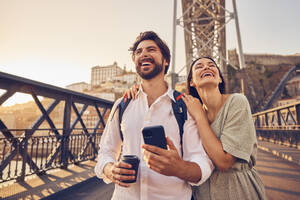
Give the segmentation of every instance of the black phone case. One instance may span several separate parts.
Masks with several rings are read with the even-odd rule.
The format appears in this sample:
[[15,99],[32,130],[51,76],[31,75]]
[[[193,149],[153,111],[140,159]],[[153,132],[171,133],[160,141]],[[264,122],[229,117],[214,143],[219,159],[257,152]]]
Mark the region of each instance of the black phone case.
[[165,134],[163,126],[151,126],[143,128],[142,132],[145,144],[153,145],[164,149],[167,149],[167,144],[165,136]]

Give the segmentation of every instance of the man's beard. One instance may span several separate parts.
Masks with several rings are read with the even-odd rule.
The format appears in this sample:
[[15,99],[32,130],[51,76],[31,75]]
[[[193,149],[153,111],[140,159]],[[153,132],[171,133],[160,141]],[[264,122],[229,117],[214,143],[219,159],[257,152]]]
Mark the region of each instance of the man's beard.
[[153,61],[152,63],[154,64],[154,68],[149,72],[148,71],[146,72],[142,72],[141,68],[142,68],[141,64],[139,62],[137,67],[136,65],[136,70],[139,75],[142,79],[149,80],[157,76],[163,69],[163,58],[162,60],[162,64],[158,64],[157,62]]

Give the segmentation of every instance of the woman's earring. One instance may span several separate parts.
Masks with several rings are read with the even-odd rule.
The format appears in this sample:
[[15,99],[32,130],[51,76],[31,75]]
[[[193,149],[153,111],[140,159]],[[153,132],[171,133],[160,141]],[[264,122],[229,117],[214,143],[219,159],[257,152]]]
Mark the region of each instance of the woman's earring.
[[190,84],[190,86],[195,87],[195,85],[191,79]]

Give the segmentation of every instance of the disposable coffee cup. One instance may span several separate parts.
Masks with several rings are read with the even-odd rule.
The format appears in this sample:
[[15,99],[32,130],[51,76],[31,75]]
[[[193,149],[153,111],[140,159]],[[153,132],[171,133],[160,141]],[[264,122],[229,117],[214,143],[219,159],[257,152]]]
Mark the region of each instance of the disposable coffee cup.
[[[135,170],[135,179],[133,180],[124,180],[121,182],[126,183],[132,183],[136,182],[138,171],[140,159],[137,156],[133,155],[123,155],[121,159],[121,161],[126,163],[131,164],[132,168],[129,168]],[[132,176],[132,174],[122,174],[128,176]]]

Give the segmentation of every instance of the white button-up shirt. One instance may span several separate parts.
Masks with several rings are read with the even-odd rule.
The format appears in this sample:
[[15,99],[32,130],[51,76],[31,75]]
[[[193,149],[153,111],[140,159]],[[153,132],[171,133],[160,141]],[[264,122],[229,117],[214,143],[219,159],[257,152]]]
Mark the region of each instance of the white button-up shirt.
[[[136,99],[130,102],[123,115],[121,125],[123,136],[123,144],[120,136],[118,116],[118,112],[113,116],[111,111],[110,116],[101,139],[97,163],[95,168],[95,172],[98,177],[103,179],[107,184],[111,182],[103,173],[104,166],[109,162],[116,162],[122,147],[122,154],[136,155],[140,158],[140,162],[137,179],[136,183],[132,183],[129,188],[122,187],[116,184],[112,199],[115,200],[136,200],[171,199],[190,200],[192,194],[190,184],[183,180],[173,176],[166,176],[158,173],[147,167],[146,163],[143,159],[141,144],[145,144],[142,135],[142,129],[147,126],[160,125],[164,127],[165,133],[173,142],[177,149],[179,154],[181,154],[180,139],[179,128],[172,109],[171,100],[175,101],[173,95],[173,90],[169,88],[166,93],[161,96],[149,107],[148,104],[147,95],[140,89],[136,96]],[[207,180],[211,173],[214,167],[211,161],[204,150],[199,136],[197,132],[197,127],[195,122],[189,114],[186,122],[185,120],[183,138],[183,160],[194,162],[200,166],[202,173],[202,179],[195,185],[199,185]],[[120,99],[115,103],[114,108],[120,101]]]

